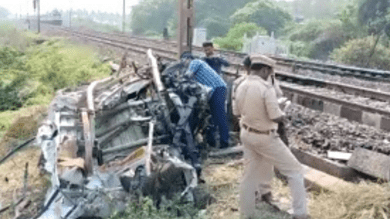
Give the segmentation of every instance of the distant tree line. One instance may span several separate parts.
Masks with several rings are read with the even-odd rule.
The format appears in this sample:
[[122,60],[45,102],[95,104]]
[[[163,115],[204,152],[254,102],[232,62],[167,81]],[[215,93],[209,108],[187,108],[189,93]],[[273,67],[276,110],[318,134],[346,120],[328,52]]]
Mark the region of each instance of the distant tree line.
[[11,13],[8,9],[5,8],[0,6],[0,19],[4,19],[8,17]]
[[99,11],[88,11],[84,9],[71,10],[73,11],[65,10],[59,10],[62,17],[64,26],[69,26],[70,22],[70,16],[72,16],[71,25],[74,27],[80,26],[84,26],[99,31],[103,31],[107,32],[112,31],[120,31],[122,24],[122,15],[118,13],[111,13]]
[[[389,12],[390,4],[388,0],[296,0],[292,1],[256,0],[194,0],[196,21],[196,27],[203,27],[207,29],[208,38],[212,40],[221,48],[239,51],[242,47],[244,33],[252,37],[256,32],[269,35],[273,33],[276,38],[289,46],[290,56],[294,57],[327,60],[331,59],[338,62],[366,67],[390,69],[390,64],[386,65],[385,60],[390,60],[390,17]],[[133,34],[160,36],[167,27],[171,36],[176,33],[177,21],[177,0],[140,0],[139,4],[132,8],[130,26]]]

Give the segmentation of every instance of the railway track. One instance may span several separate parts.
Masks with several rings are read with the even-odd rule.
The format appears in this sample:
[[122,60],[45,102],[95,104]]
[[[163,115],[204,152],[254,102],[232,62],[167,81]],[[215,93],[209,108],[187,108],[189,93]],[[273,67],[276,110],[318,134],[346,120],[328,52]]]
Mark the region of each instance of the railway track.
[[[390,71],[378,70],[374,69],[362,68],[337,64],[330,64],[321,62],[311,61],[305,61],[287,58],[279,56],[270,56],[275,59],[276,59],[279,65],[290,67],[294,72],[300,69],[307,70],[311,70],[320,72],[324,74],[334,75],[338,75],[346,77],[353,77],[366,80],[381,82],[385,82],[390,83]],[[171,47],[173,52],[176,54],[177,47],[177,43],[174,41],[169,41],[157,39],[153,39],[136,36],[131,36],[126,34],[114,33],[101,33],[94,31],[92,32],[101,34],[112,37],[120,38],[123,40],[127,40],[141,42],[145,45],[149,45],[152,43],[160,46],[165,45],[165,48]],[[223,54],[235,64],[240,64],[238,63],[234,63],[235,60],[240,60],[248,54],[232,51],[217,50],[217,52]],[[194,46],[193,49],[196,52],[202,52],[202,47]]]
[[348,66],[343,65],[329,64],[324,63],[320,62],[310,61],[303,61],[273,56],[273,58],[277,60],[279,65],[284,65],[292,68],[293,72],[300,69],[306,70],[306,69],[314,71],[318,71],[324,74],[337,75],[348,77],[353,77],[361,79],[373,81],[390,83],[390,72],[388,71],[378,70]]
[[[313,109],[328,113],[354,121],[376,127],[390,132],[390,107],[387,106],[390,99],[390,93],[337,82],[299,75],[283,71],[276,71],[277,78],[282,81],[281,87],[287,97],[297,104]],[[130,37],[113,38],[118,34],[105,34],[93,32],[83,32],[76,30],[71,31],[65,27],[60,29],[69,33],[73,36],[83,38],[94,42],[103,44],[129,51],[138,56],[142,56],[150,47],[159,56],[170,61],[175,60],[177,56],[175,48],[171,42],[166,45],[167,41],[144,39],[139,39],[130,41],[129,39],[137,39],[134,37]],[[238,61],[232,63],[231,67],[223,71],[232,78],[241,76],[241,72]]]

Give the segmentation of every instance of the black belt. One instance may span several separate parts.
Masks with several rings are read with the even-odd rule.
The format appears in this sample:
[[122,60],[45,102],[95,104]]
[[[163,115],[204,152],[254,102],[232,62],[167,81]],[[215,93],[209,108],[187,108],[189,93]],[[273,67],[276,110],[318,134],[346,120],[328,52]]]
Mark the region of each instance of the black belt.
[[250,127],[245,124],[242,125],[244,129],[245,129],[249,132],[252,132],[258,134],[264,134],[268,135],[273,132],[275,132],[275,129],[263,131],[255,129]]

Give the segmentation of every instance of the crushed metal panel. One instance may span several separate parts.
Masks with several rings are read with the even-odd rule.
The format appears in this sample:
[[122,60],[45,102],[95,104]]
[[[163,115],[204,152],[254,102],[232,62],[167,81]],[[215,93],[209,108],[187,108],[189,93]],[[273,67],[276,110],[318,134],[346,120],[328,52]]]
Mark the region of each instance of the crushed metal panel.
[[140,92],[143,89],[151,84],[151,80],[142,80],[136,83],[131,84],[128,86],[124,87],[123,91],[128,95],[129,95]]
[[[164,85],[160,79],[156,60],[149,49],[148,53],[153,69],[153,81],[136,79],[129,81],[124,78],[109,78],[96,82],[70,93],[59,92],[49,111],[49,120],[57,122],[61,136],[72,135],[77,139],[79,150],[84,151],[85,161],[91,160],[93,154],[98,157],[102,156],[106,164],[117,164],[102,172],[95,166],[93,175],[86,177],[81,173],[84,159],[80,158],[60,160],[61,166],[66,166],[65,172],[60,173],[62,178],[61,187],[55,182],[54,192],[50,193],[45,204],[48,209],[40,218],[49,214],[48,218],[77,218],[82,216],[97,217],[107,217],[120,206],[125,207],[132,195],[124,192],[125,184],[132,186],[137,185],[146,194],[161,199],[165,194],[179,192],[184,200],[195,201],[193,191],[197,185],[197,173],[194,167],[183,160],[182,148],[173,147],[172,145],[157,145],[163,139],[170,139],[177,129],[186,132],[193,132],[188,127],[184,130],[177,127],[187,122],[186,115],[179,115],[180,121],[171,121],[177,112],[183,109],[173,103],[167,93],[175,93],[182,102],[189,102],[184,100],[191,99],[193,104],[205,105],[207,101],[207,93],[196,82],[182,81],[178,78],[167,75],[169,81]],[[186,139],[180,139],[176,146],[185,147],[195,140],[189,134]],[[147,128],[142,126],[153,120],[156,124],[155,129],[148,139]],[[156,99],[146,98],[150,95],[138,95],[141,90],[147,87],[158,91],[151,90],[152,96]],[[52,182],[56,180],[58,176],[56,171],[57,165],[54,166]],[[148,142],[151,147],[153,138],[153,147],[146,152],[144,147]],[[134,94],[142,100],[128,99],[130,94]],[[150,167],[150,178],[146,173],[146,166]],[[61,117],[58,112],[72,114]],[[89,111],[83,111],[81,116],[80,110],[87,107]],[[87,141],[96,137],[98,141]],[[56,138],[55,146],[60,141]],[[146,182],[139,179],[146,177]],[[82,120],[86,124],[83,129]],[[148,86],[153,82],[155,86]],[[180,110],[174,111],[177,106]],[[58,160],[55,153],[55,162]],[[168,90],[163,89],[167,86]]]

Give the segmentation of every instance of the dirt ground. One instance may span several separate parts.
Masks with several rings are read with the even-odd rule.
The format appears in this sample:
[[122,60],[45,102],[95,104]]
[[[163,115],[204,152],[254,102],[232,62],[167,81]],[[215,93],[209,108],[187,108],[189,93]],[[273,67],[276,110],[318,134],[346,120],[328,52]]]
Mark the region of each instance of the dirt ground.
[[[204,172],[203,172],[205,180],[211,193],[216,200],[216,202],[210,205],[207,209],[207,218],[218,219],[237,219],[240,217],[239,208],[239,188],[240,180],[242,177],[244,168],[242,160],[208,160],[205,164]],[[280,180],[275,178],[272,185],[273,189],[273,194],[280,204],[280,207],[285,211],[289,210],[291,208],[290,203],[289,188],[285,185]],[[271,207],[266,204],[258,204],[258,219],[290,219],[291,217],[287,212],[276,211]]]
[[[28,204],[24,209],[20,209],[21,214],[26,218],[30,218],[37,213],[43,203],[46,191],[50,183],[47,176],[40,174],[37,166],[39,157],[41,151],[39,147],[32,146],[16,153],[4,163],[0,165],[0,202],[1,206],[0,209],[5,207],[11,205],[10,209],[9,209],[0,215],[2,219],[14,218],[16,212],[19,207]],[[28,163],[27,188],[24,203],[22,203],[17,207],[14,206],[23,196],[26,163]]]

